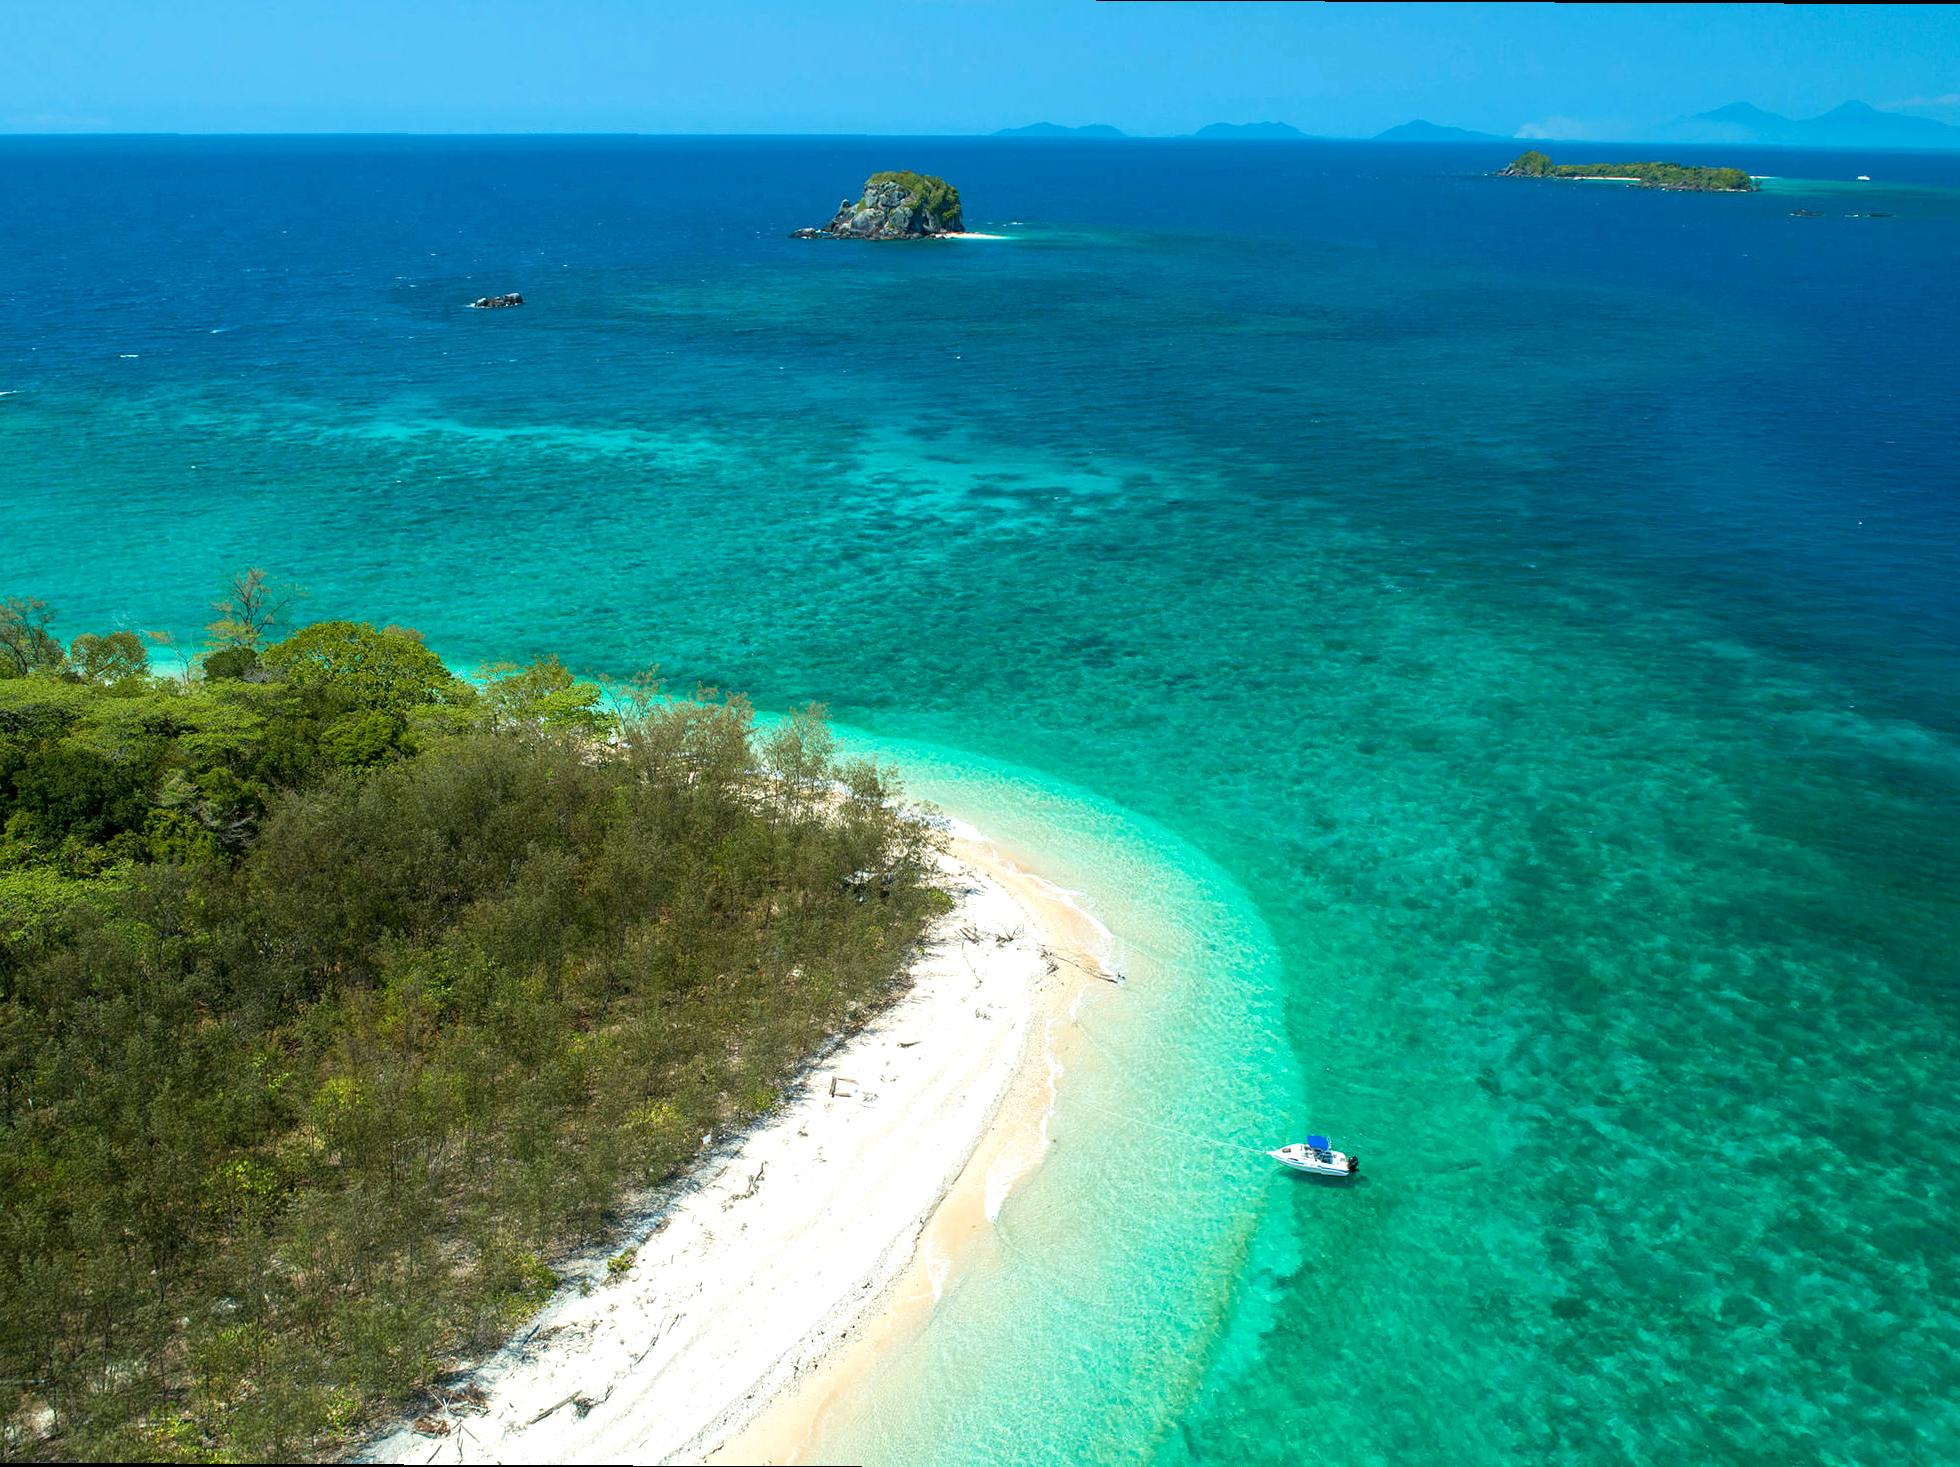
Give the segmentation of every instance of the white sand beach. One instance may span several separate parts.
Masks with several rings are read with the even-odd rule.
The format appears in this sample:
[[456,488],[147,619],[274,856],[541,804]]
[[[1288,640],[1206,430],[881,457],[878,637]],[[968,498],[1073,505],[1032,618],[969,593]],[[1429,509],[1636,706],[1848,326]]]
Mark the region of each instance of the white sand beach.
[[926,1319],[965,1236],[988,1225],[1014,1181],[1041,1159],[1058,1066],[1052,1042],[1077,992],[1107,972],[1107,933],[1059,890],[1005,859],[973,831],[959,830],[945,862],[956,907],[934,926],[909,992],[863,1031],[822,1059],[789,1103],[636,1221],[616,1246],[638,1246],[631,1268],[610,1278],[603,1252],[582,1259],[564,1289],[505,1349],[482,1365],[446,1405],[374,1442],[364,1459],[401,1462],[789,1460],[812,1435],[828,1402],[874,1360],[878,1347]]

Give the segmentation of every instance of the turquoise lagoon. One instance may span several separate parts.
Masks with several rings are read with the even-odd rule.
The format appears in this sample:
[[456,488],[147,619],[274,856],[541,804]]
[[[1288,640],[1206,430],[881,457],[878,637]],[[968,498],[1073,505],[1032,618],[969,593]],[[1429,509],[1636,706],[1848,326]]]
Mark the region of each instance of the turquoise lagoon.
[[[557,651],[586,669],[745,689],[766,709],[817,700],[942,804],[1039,860],[1110,924],[1132,983],[1087,1003],[1050,1162],[1022,1185],[922,1339],[836,1427],[826,1449],[879,1462],[1928,1462],[1960,1458],[1960,1015],[1960,699],[1960,464],[1950,407],[1960,383],[1960,161],[1899,155],[1683,156],[1778,175],[1776,191],[1735,198],[1492,181],[1508,149],[867,140],[405,139],[0,140],[0,592],[45,596],[67,633],[129,625],[193,637],[220,574],[256,562],[309,586],[308,612],[411,623],[457,664]],[[890,165],[945,173],[995,240],[868,248],[786,240],[870,170]],[[1364,1185],[1334,1190],[1275,1176],[1249,1149],[1312,1126],[1365,1155]],[[468,298],[512,288],[523,310],[471,313]]]

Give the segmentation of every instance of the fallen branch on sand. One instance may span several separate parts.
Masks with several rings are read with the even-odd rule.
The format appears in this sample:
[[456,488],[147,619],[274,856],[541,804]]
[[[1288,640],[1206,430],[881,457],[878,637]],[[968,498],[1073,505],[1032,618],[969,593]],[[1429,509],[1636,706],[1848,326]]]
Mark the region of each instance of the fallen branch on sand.
[[723,1211],[727,1210],[736,1202],[747,1200],[755,1195],[767,1167],[767,1162],[765,1159],[750,1178],[747,1186],[742,1192],[733,1194],[723,1202]]
[[536,1425],[567,1405],[572,1406],[577,1416],[583,1418],[596,1406],[605,1402],[613,1392],[614,1386],[609,1386],[604,1394],[595,1400],[577,1391],[568,1395],[531,1418],[527,1425]]
[[642,1350],[632,1358],[632,1366],[637,1367],[656,1346],[662,1337],[673,1329],[685,1315],[677,1312],[662,1329],[656,1331]]
[[1070,966],[1090,977],[1120,986],[1126,981],[1123,974],[1110,972],[1097,964],[1084,963],[1055,953],[1048,947],[1042,946],[1039,950],[1048,974],[1053,975],[1061,964]]

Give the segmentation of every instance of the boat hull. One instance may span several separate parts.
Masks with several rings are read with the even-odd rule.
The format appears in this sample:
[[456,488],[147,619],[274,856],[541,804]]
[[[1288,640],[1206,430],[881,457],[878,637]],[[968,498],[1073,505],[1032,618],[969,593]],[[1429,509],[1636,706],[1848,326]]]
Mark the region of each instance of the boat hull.
[[1350,1178],[1359,1171],[1359,1159],[1339,1152],[1313,1152],[1305,1148],[1289,1147],[1269,1152],[1269,1156],[1287,1168],[1305,1174],[1340,1179]]

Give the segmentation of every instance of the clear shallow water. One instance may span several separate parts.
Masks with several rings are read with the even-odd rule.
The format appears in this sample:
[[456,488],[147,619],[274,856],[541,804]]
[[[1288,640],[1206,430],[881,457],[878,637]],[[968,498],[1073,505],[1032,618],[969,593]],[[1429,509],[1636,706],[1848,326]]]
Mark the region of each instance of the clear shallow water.
[[1284,1040],[1283,995],[1272,938],[1244,893],[1222,870],[1167,830],[1084,791],[1018,766],[844,728],[846,746],[900,764],[916,793],[978,824],[1006,853],[1081,896],[1113,931],[1109,961],[1127,980],[1121,989],[1091,986],[1046,1055],[1067,1065],[1048,1132],[1055,1143],[1043,1165],[1008,1194],[992,1235],[959,1263],[927,1329],[884,1369],[875,1389],[839,1405],[811,1449],[812,1461],[1085,1461],[1145,1454],[1174,1435],[1221,1333],[1228,1329],[1263,1201],[1283,1181],[1252,1145],[1275,1116],[1299,1113],[1302,1081]]
[[[1954,883],[1960,852],[1960,503],[1954,430],[1960,159],[1898,155],[1724,154],[1777,184],[1737,199],[1484,179],[1510,148],[1003,145],[976,141],[0,141],[0,588],[54,602],[65,630],[196,626],[218,575],[250,560],[308,583],[311,613],[407,621],[456,662],[560,651],[603,673],[643,666],[751,691],[766,707],[817,697],[878,740],[910,741],[921,779],[992,823],[1046,790],[1072,878],[1148,960],[1134,992],[1084,1020],[1114,1057],[1063,1100],[1057,1157],[1002,1214],[1002,1264],[977,1278],[845,1440],[975,1460],[1937,1460],[1960,1455],[1960,1337],[1952,1224],[1960,1194]],[[782,239],[876,166],[945,172],[998,240],[861,250]],[[1268,1106],[1362,1151],[1371,1185],[1340,1194],[1243,1171],[1213,1144]],[[1131,1077],[1166,1123],[1150,1165],[1114,1176],[1077,1157],[1128,1124],[1104,1112]],[[1076,1275],[1084,1230],[1109,1242],[1075,1298],[1031,1280]],[[516,288],[522,311],[466,312],[469,297]]]

